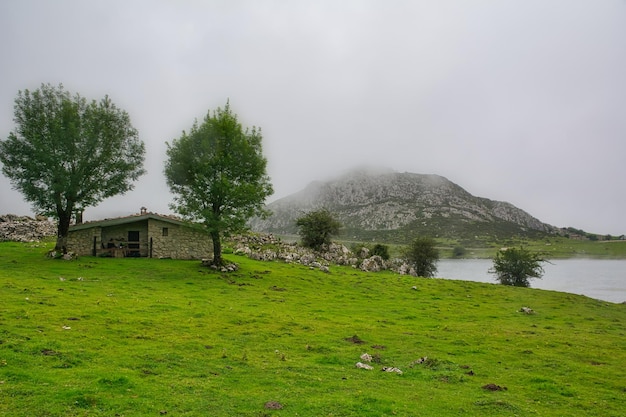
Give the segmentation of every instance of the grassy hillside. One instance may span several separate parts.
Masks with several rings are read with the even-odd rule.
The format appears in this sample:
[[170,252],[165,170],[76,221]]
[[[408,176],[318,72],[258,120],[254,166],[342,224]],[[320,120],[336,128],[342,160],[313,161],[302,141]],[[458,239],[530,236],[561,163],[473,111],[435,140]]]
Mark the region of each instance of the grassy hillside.
[[[0,416],[543,416],[623,416],[626,393],[626,307],[578,296],[546,291],[448,280],[420,279],[388,273],[365,274],[349,268],[331,267],[330,274],[291,264],[258,262],[230,255],[242,267],[236,274],[211,273],[193,261],[83,258],[71,262],[45,259],[46,245],[0,243]],[[356,369],[355,365],[366,351],[373,357],[373,370]],[[400,368],[404,373],[380,372],[383,366]],[[525,305],[537,312],[529,315],[518,312]]]

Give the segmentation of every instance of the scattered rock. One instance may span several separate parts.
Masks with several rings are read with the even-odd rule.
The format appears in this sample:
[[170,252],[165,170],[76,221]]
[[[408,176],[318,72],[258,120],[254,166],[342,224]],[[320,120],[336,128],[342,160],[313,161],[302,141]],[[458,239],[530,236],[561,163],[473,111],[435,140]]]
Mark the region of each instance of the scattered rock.
[[386,269],[385,261],[379,255],[375,255],[370,257],[363,260],[360,266],[360,270],[367,272],[378,272],[382,270]]
[[366,362],[371,362],[372,360],[372,356],[367,353],[363,353],[360,357],[360,359]]
[[74,252],[68,252],[62,255],[62,257],[63,260],[71,261],[72,260],[78,259],[78,255]]
[[427,362],[428,361],[428,357],[425,356],[413,361],[408,365],[412,368],[417,364],[422,364]]
[[403,373],[399,368],[393,367],[383,367],[381,370],[381,371],[393,373],[398,373],[396,374],[402,375]]
[[202,266],[212,268],[210,269],[218,270],[225,273],[232,272],[236,272],[239,268],[238,264],[234,263],[230,263],[218,266],[213,264],[213,260],[211,259],[202,259],[201,262]]
[[374,368],[371,365],[362,363],[363,362],[357,362],[355,366],[356,366],[356,368],[368,370],[372,370]]

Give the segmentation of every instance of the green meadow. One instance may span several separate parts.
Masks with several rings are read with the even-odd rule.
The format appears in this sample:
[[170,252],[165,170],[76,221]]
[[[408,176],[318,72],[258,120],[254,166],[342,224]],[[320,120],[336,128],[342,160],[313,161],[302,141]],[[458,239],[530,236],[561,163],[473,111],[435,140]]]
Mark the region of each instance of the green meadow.
[[[0,416],[515,416],[624,416],[626,407],[626,306],[564,293],[451,280],[417,278],[390,273],[364,273],[351,268],[331,266],[329,274],[294,264],[255,261],[233,255],[225,256],[240,265],[239,272],[224,274],[205,269],[197,261],[86,258],[70,261],[46,259],[49,244],[27,244],[0,242]],[[355,365],[368,352],[373,370],[358,369]],[[384,367],[397,367],[402,373],[380,371]],[[534,309],[534,315],[519,312],[524,306]]]
[[[498,239],[494,237],[486,237],[480,241],[466,242],[453,239],[440,238],[436,239],[441,258],[476,258],[489,259],[494,257],[499,250],[505,247],[523,247],[534,252],[540,253],[547,259],[580,258],[609,259],[626,259],[626,240],[600,240],[596,241],[571,239],[560,236],[547,235],[537,238],[516,237],[505,239]],[[392,257],[401,257],[406,245],[386,242]],[[344,239],[340,242],[349,248],[362,246],[364,242]],[[291,242],[298,241],[300,237],[293,235],[281,235],[282,240]],[[462,248],[462,255],[458,256],[454,254],[455,248]]]

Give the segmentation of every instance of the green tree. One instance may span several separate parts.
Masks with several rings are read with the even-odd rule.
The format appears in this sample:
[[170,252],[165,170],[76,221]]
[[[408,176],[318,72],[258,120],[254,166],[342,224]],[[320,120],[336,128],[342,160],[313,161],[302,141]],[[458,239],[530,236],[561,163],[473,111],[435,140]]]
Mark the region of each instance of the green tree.
[[496,275],[496,280],[505,285],[524,287],[530,287],[529,279],[534,278],[542,278],[544,271],[541,265],[545,260],[538,254],[521,247],[519,249],[513,248],[509,248],[498,251],[493,261],[493,265],[489,272]]
[[211,237],[213,244],[213,263],[218,266],[223,264],[221,242],[222,236],[245,229],[246,223],[254,215],[265,216],[264,201],[273,191],[270,179],[266,173],[267,161],[262,152],[262,136],[260,127],[244,128],[227,103],[225,107],[208,112],[201,124],[196,120],[188,133],[183,132],[181,137],[167,144],[167,159],[164,171],[168,186],[174,194],[174,202],[170,207],[189,220],[201,222]]
[[323,245],[331,243],[331,237],[338,234],[342,226],[340,222],[336,220],[330,212],[324,208],[307,213],[296,220],[296,224],[299,228],[299,233],[302,239],[302,244],[307,247],[317,250],[321,250]]
[[437,263],[439,259],[439,252],[436,247],[436,243],[434,239],[427,237],[418,237],[413,240],[404,251],[404,260],[414,269],[417,276],[426,277],[433,277],[437,271]]
[[19,91],[14,105],[14,120],[16,127],[6,140],[0,142],[0,160],[3,165],[2,171],[10,180],[14,188],[22,193],[26,201],[30,202],[36,212],[55,217],[58,221],[56,250],[66,252],[68,231],[73,215],[110,197],[127,192],[133,188],[133,182],[145,172],[143,168],[145,146],[138,138],[138,132],[131,124],[128,114],[115,106],[107,95],[99,102],[89,101],[77,94],[73,96],[60,85],[56,87],[49,84],[43,84],[35,91]]

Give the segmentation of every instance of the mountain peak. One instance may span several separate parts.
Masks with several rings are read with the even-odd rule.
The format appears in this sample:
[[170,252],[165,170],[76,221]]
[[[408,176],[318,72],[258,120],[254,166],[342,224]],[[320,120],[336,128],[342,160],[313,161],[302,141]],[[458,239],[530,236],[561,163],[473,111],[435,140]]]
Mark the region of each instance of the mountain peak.
[[510,204],[473,196],[461,187],[442,176],[432,174],[400,173],[385,168],[359,167],[335,179],[324,182],[313,182],[301,191],[271,203],[267,207],[273,214],[267,219],[254,219],[251,223],[253,230],[281,234],[296,234],[295,220],[306,212],[324,207],[331,211],[344,226],[344,233],[351,239],[407,242],[417,235],[424,235],[461,240],[481,236],[510,237],[514,235],[528,235],[553,232],[557,228],[543,223],[522,210]]

